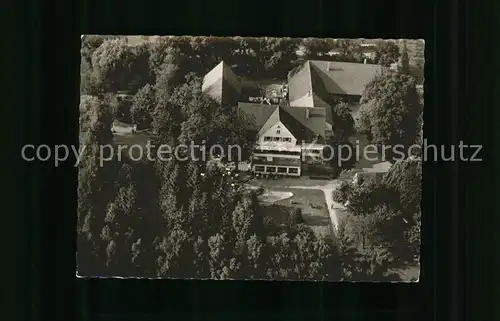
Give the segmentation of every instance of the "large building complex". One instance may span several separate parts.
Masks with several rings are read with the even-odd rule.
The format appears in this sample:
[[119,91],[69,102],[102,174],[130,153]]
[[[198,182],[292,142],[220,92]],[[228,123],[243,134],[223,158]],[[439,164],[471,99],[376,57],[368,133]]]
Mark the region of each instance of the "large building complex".
[[[243,97],[243,82],[224,62],[220,63],[204,77],[202,90],[218,101],[224,104],[237,106],[239,113],[249,117],[257,133],[256,144],[251,161],[251,168],[253,172],[278,175],[300,176],[309,165],[314,164],[323,151],[327,137],[331,134],[334,124],[332,114],[333,106],[341,99],[354,105],[358,103],[365,86],[381,70],[381,66],[377,65],[328,61],[310,61],[305,62],[290,72],[287,83],[275,93],[280,98],[275,100],[264,97],[257,103],[248,101],[256,101],[251,97]],[[280,103],[273,104],[272,100]]]

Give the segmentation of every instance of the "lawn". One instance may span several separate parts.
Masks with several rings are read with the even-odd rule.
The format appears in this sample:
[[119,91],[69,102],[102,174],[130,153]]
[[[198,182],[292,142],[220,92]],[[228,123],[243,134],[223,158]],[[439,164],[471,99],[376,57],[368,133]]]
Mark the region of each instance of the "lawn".
[[293,196],[289,198],[277,201],[273,205],[265,206],[266,214],[271,216],[277,222],[284,223],[287,217],[287,214],[294,208],[298,208],[302,210],[302,215],[306,225],[308,225],[316,234],[327,234],[332,232],[332,225],[324,198],[324,193],[320,190],[292,189],[288,189],[283,187],[279,188],[277,187],[270,190],[276,192],[292,192]]

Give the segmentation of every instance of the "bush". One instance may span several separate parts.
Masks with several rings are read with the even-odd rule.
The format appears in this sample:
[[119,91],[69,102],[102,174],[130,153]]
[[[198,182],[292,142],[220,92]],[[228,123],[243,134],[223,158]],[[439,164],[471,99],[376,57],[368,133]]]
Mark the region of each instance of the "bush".
[[335,189],[337,190],[333,190],[332,194],[332,198],[334,202],[341,203],[341,204],[345,203],[344,195],[342,193],[339,189]]
[[332,199],[336,202],[343,204],[349,199],[352,191],[352,187],[350,183],[343,181],[345,182],[342,182],[338,189],[334,190],[332,193]]
[[295,208],[291,210],[289,214],[289,225],[292,226],[300,224],[304,222],[302,217],[302,213],[301,209],[297,208]]

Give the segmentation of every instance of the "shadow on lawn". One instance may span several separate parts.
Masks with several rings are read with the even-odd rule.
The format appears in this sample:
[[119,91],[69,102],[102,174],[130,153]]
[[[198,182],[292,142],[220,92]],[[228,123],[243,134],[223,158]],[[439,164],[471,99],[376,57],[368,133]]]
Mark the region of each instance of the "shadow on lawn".
[[327,216],[312,215],[308,214],[303,214],[303,218],[307,225],[314,226],[327,226],[331,224],[330,218]]

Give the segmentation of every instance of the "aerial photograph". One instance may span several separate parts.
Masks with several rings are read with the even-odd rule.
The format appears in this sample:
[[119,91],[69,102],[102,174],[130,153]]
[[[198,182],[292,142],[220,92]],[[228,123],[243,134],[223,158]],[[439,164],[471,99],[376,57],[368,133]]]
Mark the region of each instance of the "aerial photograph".
[[365,282],[418,282],[420,273],[423,120],[424,92],[424,41],[417,39],[367,39],[106,35],[81,35],[79,144],[82,155],[78,163],[77,254],[76,277],[296,281]]

